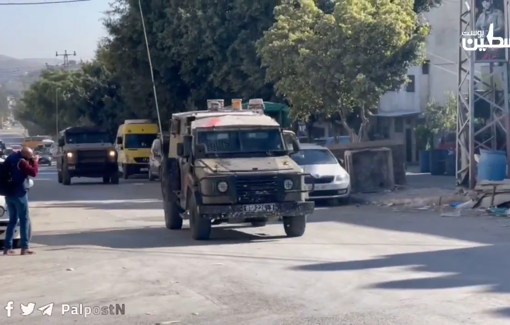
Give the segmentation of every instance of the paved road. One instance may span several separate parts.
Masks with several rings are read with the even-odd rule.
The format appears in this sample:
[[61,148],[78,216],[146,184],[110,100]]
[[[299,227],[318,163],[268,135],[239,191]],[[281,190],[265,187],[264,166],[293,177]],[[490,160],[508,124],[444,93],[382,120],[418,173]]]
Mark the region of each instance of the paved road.
[[[371,207],[319,208],[311,218],[306,234],[303,238],[285,239],[282,225],[275,224],[260,228],[224,227],[215,230],[211,242],[191,241],[188,229],[171,233],[164,228],[158,183],[139,179],[124,181],[119,185],[106,185],[77,179],[70,187],[57,184],[55,169],[44,167],[31,192],[31,215],[35,229],[34,245],[37,255],[22,257],[4,257],[0,259],[0,324],[90,324],[119,325],[123,324],[270,325],[274,324],[311,325],[409,325],[508,324],[510,320],[510,280],[509,274],[510,229],[506,220],[481,218],[441,218],[433,212],[399,212]],[[125,304],[126,316],[96,316],[60,315],[61,304],[103,306],[116,303]],[[20,303],[55,304],[52,317],[42,317],[37,309],[31,316],[20,316]],[[13,316],[8,320],[3,305],[14,300]]]

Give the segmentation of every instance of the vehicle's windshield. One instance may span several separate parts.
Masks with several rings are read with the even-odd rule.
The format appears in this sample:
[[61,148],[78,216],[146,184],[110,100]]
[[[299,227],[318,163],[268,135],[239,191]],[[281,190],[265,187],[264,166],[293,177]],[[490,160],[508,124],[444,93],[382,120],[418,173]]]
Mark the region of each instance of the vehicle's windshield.
[[264,152],[281,151],[285,150],[280,131],[275,129],[276,130],[258,130],[214,131],[198,132],[198,144],[204,144],[206,148],[206,153],[229,153],[252,152]]
[[325,149],[306,149],[301,151],[291,156],[294,161],[300,166],[309,165],[334,164],[338,164],[337,160],[329,150]]
[[127,134],[125,137],[125,148],[135,149],[146,148],[151,148],[153,141],[157,138],[157,134]]
[[66,143],[71,144],[97,143],[111,143],[109,134],[105,132],[98,132],[96,133],[70,133],[66,135]]

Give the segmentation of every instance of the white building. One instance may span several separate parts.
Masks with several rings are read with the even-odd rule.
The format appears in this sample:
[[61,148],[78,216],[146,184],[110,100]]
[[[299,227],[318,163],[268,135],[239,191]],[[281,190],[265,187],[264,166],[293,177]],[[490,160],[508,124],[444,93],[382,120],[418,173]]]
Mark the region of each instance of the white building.
[[446,100],[446,93],[457,91],[457,67],[460,32],[459,33],[459,2],[445,1],[443,6],[431,10],[426,16],[431,26],[431,32],[427,39],[426,50],[427,61],[423,66],[410,68],[408,76],[410,81],[407,85],[403,85],[398,91],[386,93],[381,99],[377,116],[377,133],[390,138],[401,138],[405,139],[408,162],[417,162],[419,144],[417,144],[414,130],[417,120],[431,100],[443,104]]

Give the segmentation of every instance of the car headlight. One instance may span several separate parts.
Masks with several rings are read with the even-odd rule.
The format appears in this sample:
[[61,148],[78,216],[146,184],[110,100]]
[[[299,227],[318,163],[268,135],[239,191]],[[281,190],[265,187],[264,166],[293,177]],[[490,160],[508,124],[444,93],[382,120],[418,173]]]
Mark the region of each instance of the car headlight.
[[115,157],[116,153],[116,152],[112,150],[110,151],[109,152],[109,156],[111,157]]
[[68,158],[72,158],[73,157],[73,153],[71,152],[69,152],[66,154]]
[[289,190],[293,188],[294,184],[294,182],[292,180],[288,179],[287,178],[284,182],[284,186],[285,190]]
[[227,192],[228,188],[228,186],[227,182],[223,181],[222,181],[217,184],[217,188],[219,192],[223,193]]
[[5,207],[1,206],[0,207],[0,217],[3,217],[5,215],[6,211]]
[[345,173],[347,174],[342,174],[338,175],[335,177],[335,181],[345,181],[349,179],[349,174]]

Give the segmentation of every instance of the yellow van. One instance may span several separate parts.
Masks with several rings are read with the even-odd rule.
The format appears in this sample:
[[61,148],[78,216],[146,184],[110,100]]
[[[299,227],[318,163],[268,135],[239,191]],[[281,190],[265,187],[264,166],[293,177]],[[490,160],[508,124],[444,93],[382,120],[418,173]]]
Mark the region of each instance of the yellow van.
[[124,179],[126,179],[130,176],[136,174],[148,174],[150,152],[153,141],[157,138],[158,132],[158,125],[148,120],[126,120],[123,124],[119,126],[116,139],[116,148],[118,155],[118,159],[119,171],[122,172]]
[[27,147],[34,149],[38,147],[39,146],[44,146],[45,142],[43,141],[47,140],[51,140],[51,136],[41,136],[37,135],[39,136],[26,137],[23,141],[22,146]]

